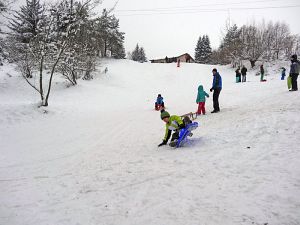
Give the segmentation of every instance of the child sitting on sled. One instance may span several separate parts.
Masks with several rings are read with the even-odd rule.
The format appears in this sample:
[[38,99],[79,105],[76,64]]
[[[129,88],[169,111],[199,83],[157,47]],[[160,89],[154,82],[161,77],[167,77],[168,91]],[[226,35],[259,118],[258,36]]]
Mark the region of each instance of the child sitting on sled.
[[164,108],[164,103],[163,98],[160,93],[159,95],[158,93],[157,99],[155,103],[155,110],[165,109]]
[[165,136],[164,137],[163,142],[158,145],[158,147],[160,147],[167,144],[167,143],[171,136],[173,130],[174,132],[172,136],[171,141],[169,145],[172,147],[175,147],[179,138],[179,133],[180,129],[184,129],[187,124],[191,123],[191,119],[190,121],[189,117],[186,117],[182,120],[180,116],[174,115],[170,116],[170,115],[167,111],[163,110],[161,110],[161,118],[166,124]]
[[206,97],[210,97],[209,96],[204,90],[202,85],[199,85],[198,90],[198,92],[196,102],[198,105],[197,115],[201,115],[201,111],[204,116],[205,114],[205,105]]

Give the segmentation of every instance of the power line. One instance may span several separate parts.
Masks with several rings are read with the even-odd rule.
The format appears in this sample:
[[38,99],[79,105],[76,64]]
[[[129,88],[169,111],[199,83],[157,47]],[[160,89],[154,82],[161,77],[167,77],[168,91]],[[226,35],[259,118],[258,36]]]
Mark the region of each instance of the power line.
[[178,10],[202,8],[204,6],[225,6],[245,4],[254,3],[265,3],[269,2],[282,1],[287,2],[284,0],[257,0],[255,1],[238,2],[226,3],[207,4],[196,5],[192,6],[187,6],[169,7],[159,8],[141,9],[132,9],[116,10],[116,12],[144,12],[161,11],[167,11]]
[[300,5],[291,5],[289,6],[275,6],[255,7],[247,7],[231,8],[207,9],[209,8],[203,9],[194,9],[192,8],[183,10],[171,11],[168,12],[167,10],[150,13],[145,13],[125,14],[115,14],[118,16],[142,16],[161,15],[165,15],[184,14],[188,14],[207,13],[216,12],[220,11],[224,11],[228,12],[228,10],[252,10],[271,9],[275,9],[292,8],[296,8],[300,7]]

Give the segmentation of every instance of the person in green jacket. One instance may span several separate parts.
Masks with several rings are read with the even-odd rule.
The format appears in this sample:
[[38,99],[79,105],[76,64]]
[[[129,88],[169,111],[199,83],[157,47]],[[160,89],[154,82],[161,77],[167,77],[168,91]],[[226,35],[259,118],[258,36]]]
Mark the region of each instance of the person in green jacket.
[[202,85],[199,85],[198,90],[198,92],[196,102],[198,105],[197,115],[201,115],[201,111],[202,112],[204,116],[205,114],[205,105],[206,97],[210,97],[209,96],[204,90]]
[[173,130],[174,132],[171,139],[170,145],[171,147],[175,147],[178,139],[179,139],[179,133],[180,129],[185,128],[185,124],[191,122],[188,117],[183,120],[182,120],[180,116],[174,115],[170,116],[170,115],[167,111],[163,110],[161,110],[161,119],[166,123],[165,134],[163,141],[163,142],[158,145],[158,147],[160,147],[167,144],[167,143],[171,136]]

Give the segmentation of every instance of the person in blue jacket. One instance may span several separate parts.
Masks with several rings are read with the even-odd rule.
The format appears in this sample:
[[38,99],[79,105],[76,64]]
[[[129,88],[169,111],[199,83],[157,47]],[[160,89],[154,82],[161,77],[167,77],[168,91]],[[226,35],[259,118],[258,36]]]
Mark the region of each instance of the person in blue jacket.
[[215,67],[212,71],[213,75],[213,79],[212,88],[210,90],[211,93],[213,90],[213,104],[214,110],[210,113],[216,113],[220,111],[219,102],[219,96],[222,89],[222,79],[219,73]]
[[160,93],[159,95],[158,93],[157,99],[155,103],[155,108],[156,110],[160,110],[162,108],[163,110],[164,106],[164,103],[163,98]]
[[281,74],[281,80],[284,80],[286,75],[286,70],[283,66],[281,69],[282,69]]

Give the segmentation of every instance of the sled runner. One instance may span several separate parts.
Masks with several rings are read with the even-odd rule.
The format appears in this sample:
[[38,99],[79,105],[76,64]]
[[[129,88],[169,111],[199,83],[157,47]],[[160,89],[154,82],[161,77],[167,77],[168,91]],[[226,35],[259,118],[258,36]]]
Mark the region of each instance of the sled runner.
[[179,135],[179,139],[177,140],[175,140],[169,144],[172,147],[177,147],[175,148],[182,147],[187,141],[188,143],[188,136],[190,136],[191,138],[192,134],[191,131],[196,129],[198,127],[198,123],[197,122],[193,122],[191,123],[186,125],[186,127],[180,130]]
[[188,117],[192,120],[195,120],[197,117],[197,113],[190,112],[190,113],[185,114],[180,116],[181,118],[182,119],[187,116]]

